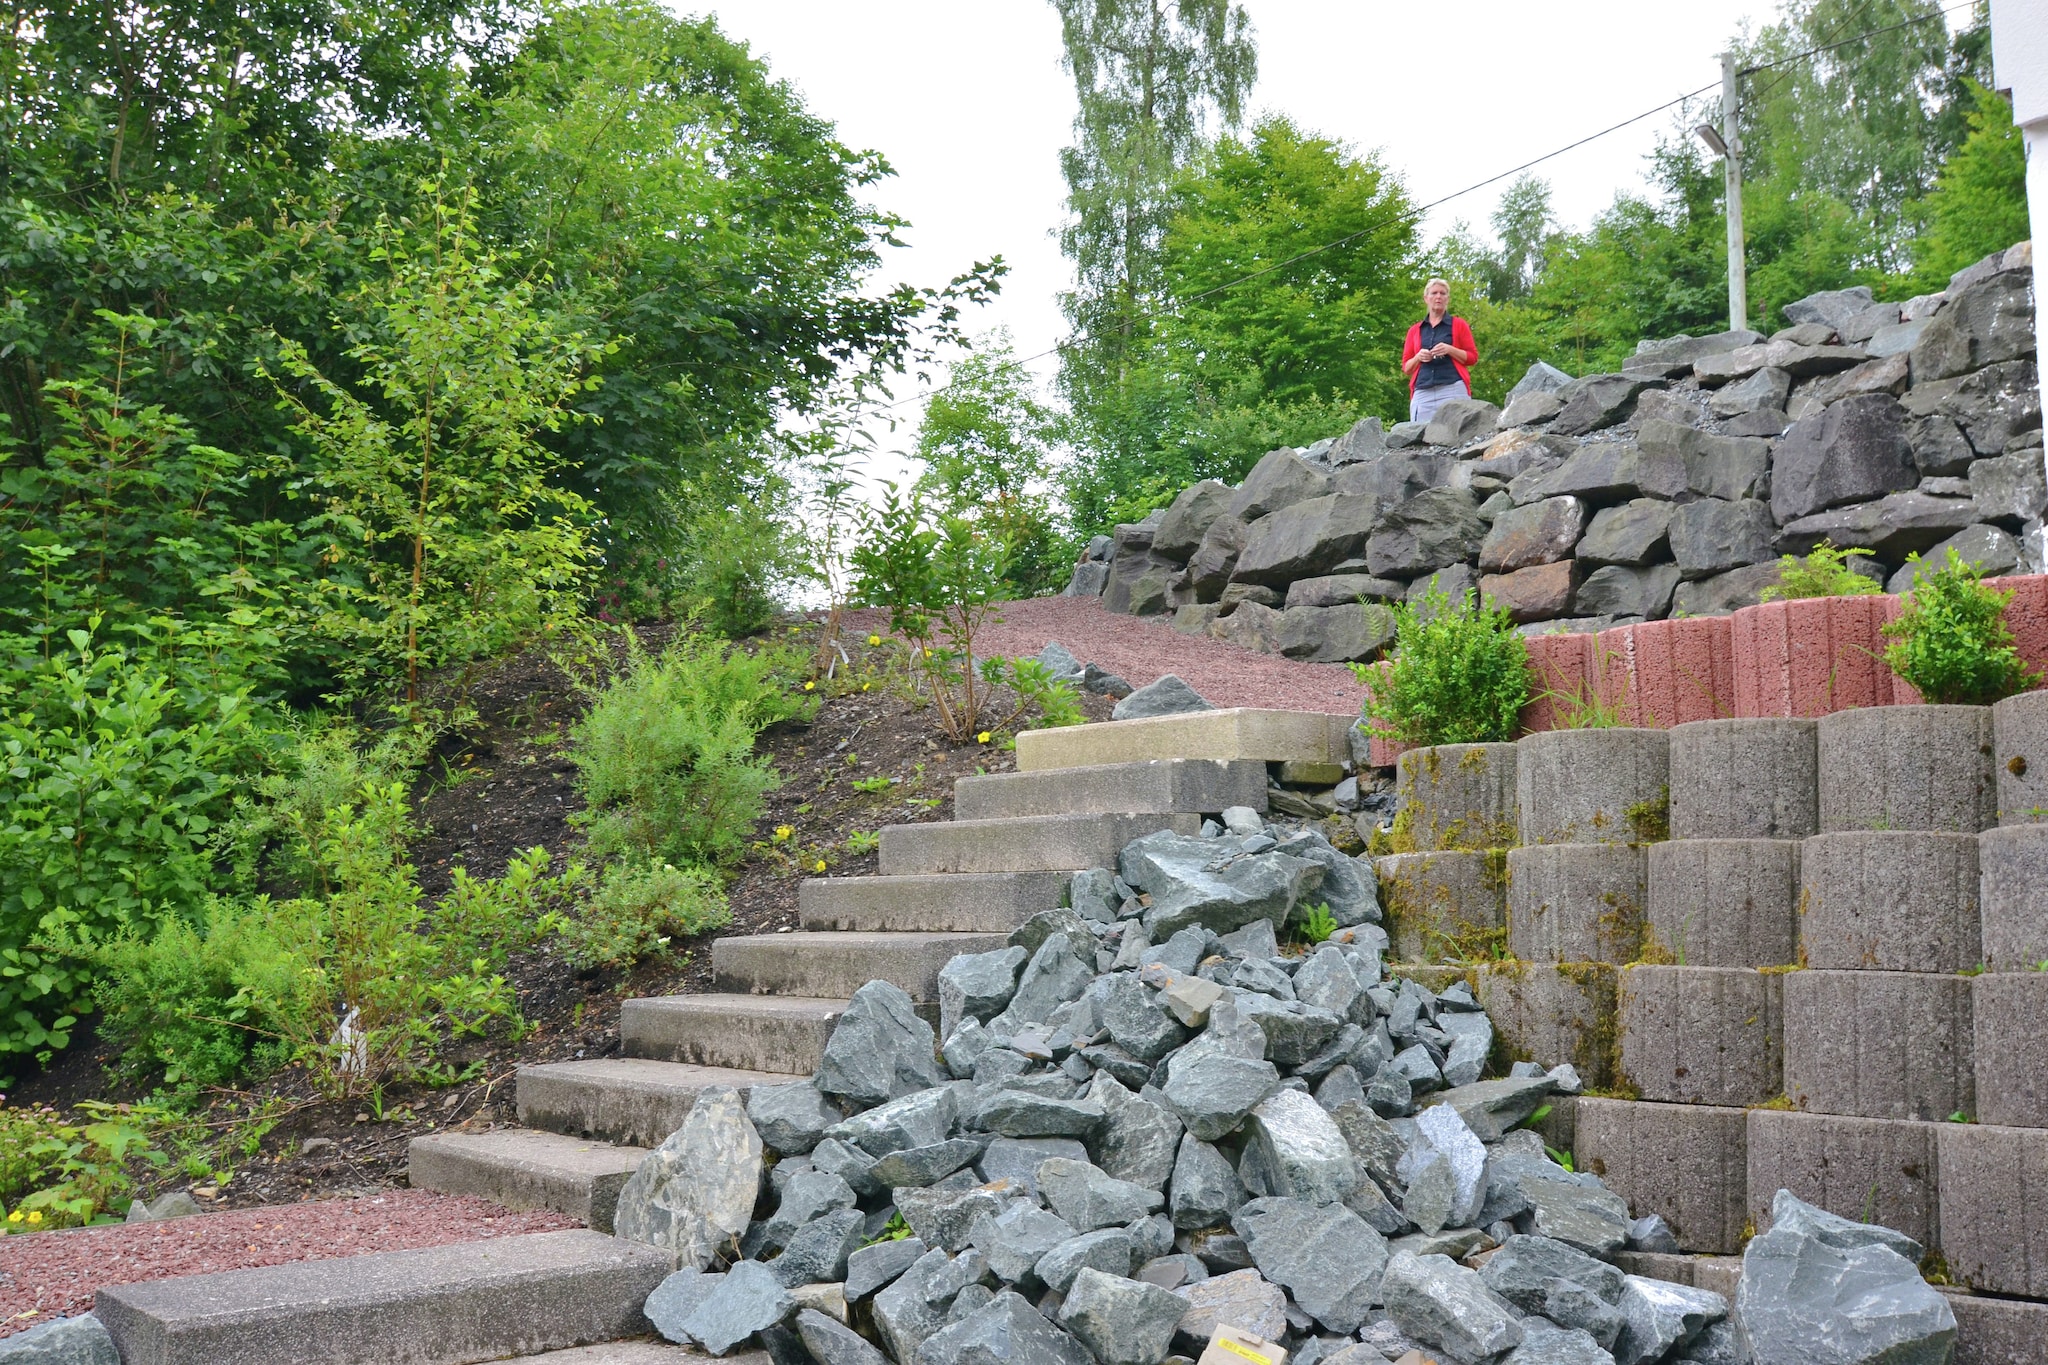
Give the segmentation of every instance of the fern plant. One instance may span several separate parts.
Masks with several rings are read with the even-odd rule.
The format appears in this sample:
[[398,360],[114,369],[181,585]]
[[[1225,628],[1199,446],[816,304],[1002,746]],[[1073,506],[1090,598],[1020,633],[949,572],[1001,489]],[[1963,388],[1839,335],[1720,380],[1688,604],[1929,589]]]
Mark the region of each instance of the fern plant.
[[1871,549],[1857,547],[1839,549],[1825,539],[1804,557],[1789,554],[1782,557],[1779,583],[1763,590],[1761,601],[1768,601],[1877,594],[1883,590],[1879,584],[1850,567],[1851,558],[1872,555]]

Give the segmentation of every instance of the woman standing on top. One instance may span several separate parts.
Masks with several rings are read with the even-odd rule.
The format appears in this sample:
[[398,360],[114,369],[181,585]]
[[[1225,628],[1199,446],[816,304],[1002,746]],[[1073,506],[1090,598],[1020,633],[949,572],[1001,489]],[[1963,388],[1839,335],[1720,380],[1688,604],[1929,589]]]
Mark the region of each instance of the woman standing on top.
[[1425,288],[1427,316],[1408,331],[1401,365],[1411,384],[1410,421],[1427,423],[1446,402],[1470,397],[1470,368],[1476,361],[1476,343],[1465,319],[1448,314],[1449,286],[1444,279],[1430,279]]

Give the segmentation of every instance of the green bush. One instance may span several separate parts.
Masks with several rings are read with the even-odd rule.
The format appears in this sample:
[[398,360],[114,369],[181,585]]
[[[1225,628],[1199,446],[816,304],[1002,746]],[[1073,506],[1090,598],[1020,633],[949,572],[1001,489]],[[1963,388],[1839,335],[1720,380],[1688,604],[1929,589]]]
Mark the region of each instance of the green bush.
[[778,648],[746,653],[713,634],[685,632],[658,657],[647,655],[630,635],[626,667],[607,685],[591,689],[593,706],[574,730],[571,757],[578,767],[587,810],[579,819],[589,829],[589,852],[602,859],[720,866],[741,856],[767,793],[781,780],[770,762],[752,751],[757,734],[775,722],[814,715],[817,701],[798,690],[793,679],[804,661]]
[[1428,745],[1509,741],[1515,735],[1519,714],[1530,698],[1530,671],[1525,644],[1505,611],[1483,608],[1469,589],[1457,605],[1433,585],[1421,602],[1395,605],[1396,639],[1391,661],[1381,666],[1354,664],[1353,670],[1370,691],[1364,712],[1373,734],[1400,743]]
[[[1918,573],[1902,614],[1882,630],[1891,641],[1883,657],[1892,671],[1916,688],[1927,702],[1939,704],[1988,704],[2032,687],[2041,680],[2018,656],[2013,635],[2003,615],[2014,594],[1985,586],[1982,573],[1951,549],[1945,566],[1931,573]],[[1908,562],[1918,566],[1919,556],[1913,555]]]
[[705,869],[664,863],[636,865],[621,862],[607,868],[600,886],[578,912],[564,918],[558,934],[562,958],[580,970],[630,967],[645,958],[666,954],[672,938],[696,935],[726,925],[732,916],[718,875]]
[[1779,582],[1763,591],[1760,600],[1767,601],[1878,594],[1882,591],[1881,585],[1850,567],[1851,557],[1868,556],[1874,552],[1866,548],[1837,549],[1831,542],[1824,541],[1807,556],[1782,556]]

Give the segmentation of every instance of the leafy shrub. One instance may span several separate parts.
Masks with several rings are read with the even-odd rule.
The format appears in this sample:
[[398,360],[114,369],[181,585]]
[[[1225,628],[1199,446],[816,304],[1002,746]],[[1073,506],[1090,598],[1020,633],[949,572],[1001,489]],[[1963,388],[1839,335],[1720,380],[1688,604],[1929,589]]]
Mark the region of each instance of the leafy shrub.
[[[2013,635],[2003,615],[2014,594],[1985,586],[1982,573],[1951,549],[1945,566],[1931,573],[1921,572],[1900,616],[1882,629],[1891,641],[1883,658],[1892,671],[1916,688],[1927,702],[1939,704],[1988,704],[2034,686],[2041,679],[2018,656]],[[1918,565],[1917,554],[1908,563]]]
[[781,779],[769,761],[752,753],[759,732],[778,721],[812,716],[818,702],[790,686],[803,661],[773,647],[747,654],[713,634],[685,632],[658,657],[650,656],[629,636],[627,665],[607,686],[592,688],[593,706],[573,731],[572,759],[578,766],[587,809],[579,819],[589,828],[589,851],[600,858],[725,865],[740,857],[766,795]]
[[727,924],[732,916],[718,876],[705,869],[664,863],[636,865],[620,862],[607,867],[601,885],[577,913],[564,917],[558,935],[563,958],[579,970],[629,967],[646,958],[667,953],[672,938],[700,934]]
[[102,1116],[84,1125],[70,1124],[52,1108],[8,1108],[0,1103],[0,1206],[8,1205],[0,1232],[25,1233],[102,1221],[133,1186],[126,1167],[131,1160],[162,1167],[169,1159],[152,1144],[146,1133],[102,1104],[84,1107]]
[[1520,712],[1530,697],[1530,670],[1525,644],[1505,611],[1483,608],[1469,589],[1457,605],[1441,590],[1432,585],[1421,602],[1395,604],[1396,638],[1391,661],[1382,666],[1352,664],[1355,674],[1370,688],[1364,715],[1373,734],[1400,743],[1428,745],[1509,741],[1514,736]]
[[1805,557],[1786,555],[1781,558],[1780,582],[1762,591],[1761,600],[1766,601],[1877,594],[1882,591],[1881,585],[1851,568],[1848,561],[1853,557],[1868,556],[1874,552],[1866,548],[1837,549],[1831,542],[1824,541]]

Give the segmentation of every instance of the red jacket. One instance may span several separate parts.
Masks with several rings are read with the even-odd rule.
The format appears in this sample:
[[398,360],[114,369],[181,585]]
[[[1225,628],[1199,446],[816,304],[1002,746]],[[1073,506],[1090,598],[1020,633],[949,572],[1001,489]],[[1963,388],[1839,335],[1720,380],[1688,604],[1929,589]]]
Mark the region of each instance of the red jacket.
[[[1476,364],[1477,356],[1476,344],[1469,326],[1462,317],[1452,315],[1452,345],[1468,354]],[[1416,322],[1408,332],[1402,357],[1403,366],[1420,351],[1421,322]],[[1453,361],[1454,367],[1465,384],[1468,395],[1471,391],[1469,364]],[[1409,375],[1411,398],[1414,391],[1417,371]]]

